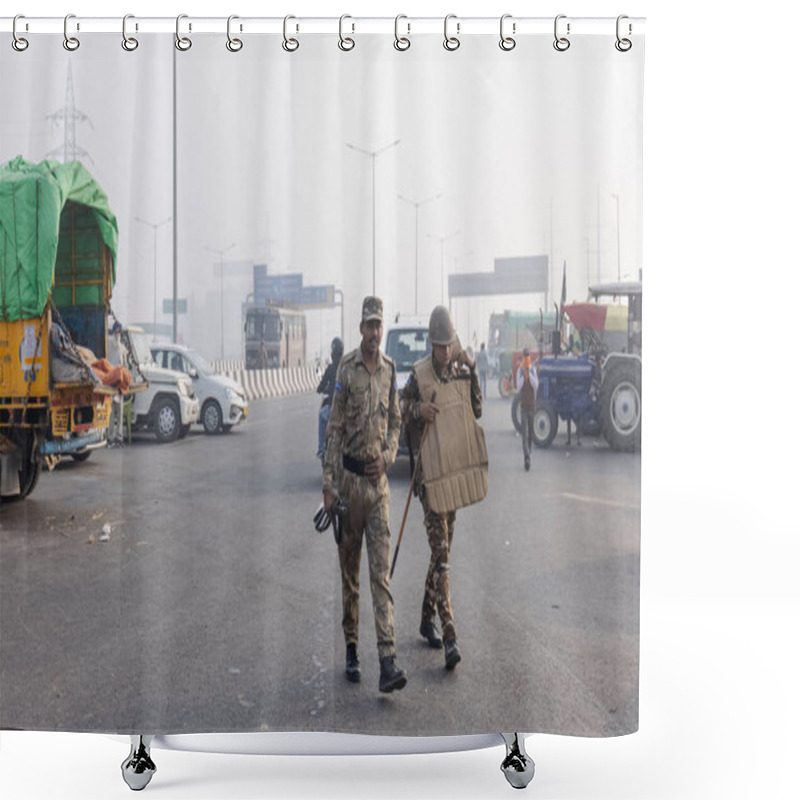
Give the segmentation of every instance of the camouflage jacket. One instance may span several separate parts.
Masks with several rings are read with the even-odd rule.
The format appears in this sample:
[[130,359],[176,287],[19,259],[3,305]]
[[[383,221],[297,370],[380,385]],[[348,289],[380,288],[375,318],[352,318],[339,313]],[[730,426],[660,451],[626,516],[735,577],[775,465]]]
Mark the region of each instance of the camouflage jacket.
[[342,455],[346,454],[357,460],[368,462],[382,454],[388,468],[396,458],[401,424],[399,405],[395,383],[396,369],[392,359],[380,352],[376,369],[372,374],[367,370],[360,346],[342,357],[337,374],[329,422],[328,436],[323,474],[323,490],[337,486]]

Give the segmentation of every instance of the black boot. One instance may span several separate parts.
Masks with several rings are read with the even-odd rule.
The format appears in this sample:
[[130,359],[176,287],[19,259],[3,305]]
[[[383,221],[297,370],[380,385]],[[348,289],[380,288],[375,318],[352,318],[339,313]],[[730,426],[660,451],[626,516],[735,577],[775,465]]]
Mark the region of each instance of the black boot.
[[395,661],[395,656],[387,656],[380,659],[380,671],[379,692],[388,693],[396,690],[400,690],[406,685],[407,681],[406,671],[397,667]]
[[434,623],[423,621],[421,623],[419,631],[421,636],[426,639],[430,647],[436,649],[442,649],[443,643],[441,636]]
[[346,650],[346,664],[345,675],[348,680],[355,683],[360,682],[361,678],[361,672],[357,652],[357,647],[355,643],[348,643]]
[[447,670],[453,670],[458,663],[460,662],[461,658],[460,652],[455,640],[449,640],[444,642],[445,654],[445,665]]

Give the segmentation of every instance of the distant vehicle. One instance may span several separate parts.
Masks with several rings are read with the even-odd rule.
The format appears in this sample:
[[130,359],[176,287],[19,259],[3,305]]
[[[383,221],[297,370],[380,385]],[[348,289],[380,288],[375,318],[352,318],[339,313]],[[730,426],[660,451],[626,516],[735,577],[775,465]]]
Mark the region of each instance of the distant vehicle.
[[[421,318],[411,317],[405,318],[398,316],[385,332],[384,339],[384,353],[395,361],[397,373],[396,380],[398,392],[402,390],[408,381],[413,364],[424,357],[432,351],[432,347],[428,339],[428,321]],[[400,433],[399,451],[404,454],[408,454],[408,444],[404,426]]]
[[306,360],[306,320],[304,312],[296,308],[275,303],[263,306],[248,305],[246,309],[245,328],[245,365],[247,369],[272,369],[303,366]]
[[209,362],[198,352],[184,346],[175,344],[157,344],[150,347],[155,363],[159,366],[188,374],[192,379],[200,405],[200,414],[197,422],[202,424],[207,434],[227,433],[237,424],[246,419],[248,412],[248,404],[243,387],[234,380],[216,372]]
[[[200,405],[194,389],[192,378],[186,373],[159,367],[151,355],[149,338],[141,327],[129,326],[123,329],[122,335],[131,360],[137,362],[139,371],[146,380],[148,385],[145,391],[133,393],[131,407],[131,424],[133,430],[149,429],[154,432],[159,442],[171,442],[186,435],[192,423],[198,420]],[[131,364],[135,369],[137,364]]]

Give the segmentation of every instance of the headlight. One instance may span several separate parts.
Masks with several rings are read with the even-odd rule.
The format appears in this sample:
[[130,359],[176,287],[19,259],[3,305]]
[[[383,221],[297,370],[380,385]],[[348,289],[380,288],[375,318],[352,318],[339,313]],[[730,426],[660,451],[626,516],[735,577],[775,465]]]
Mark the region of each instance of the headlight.
[[181,380],[178,383],[178,389],[180,394],[187,397],[191,397],[191,387],[189,383],[185,381]]

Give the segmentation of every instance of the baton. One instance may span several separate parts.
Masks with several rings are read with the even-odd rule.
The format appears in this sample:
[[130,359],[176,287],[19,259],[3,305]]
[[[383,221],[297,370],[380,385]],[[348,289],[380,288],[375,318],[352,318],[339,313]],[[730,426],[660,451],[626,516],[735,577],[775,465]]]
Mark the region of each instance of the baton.
[[[390,581],[393,576],[408,512],[419,465],[421,459],[419,455],[415,463],[405,507],[400,529],[392,560],[390,571]],[[419,451],[420,451],[427,435],[430,423],[426,423],[420,442]],[[435,390],[431,397],[430,403],[435,402],[436,394]]]

